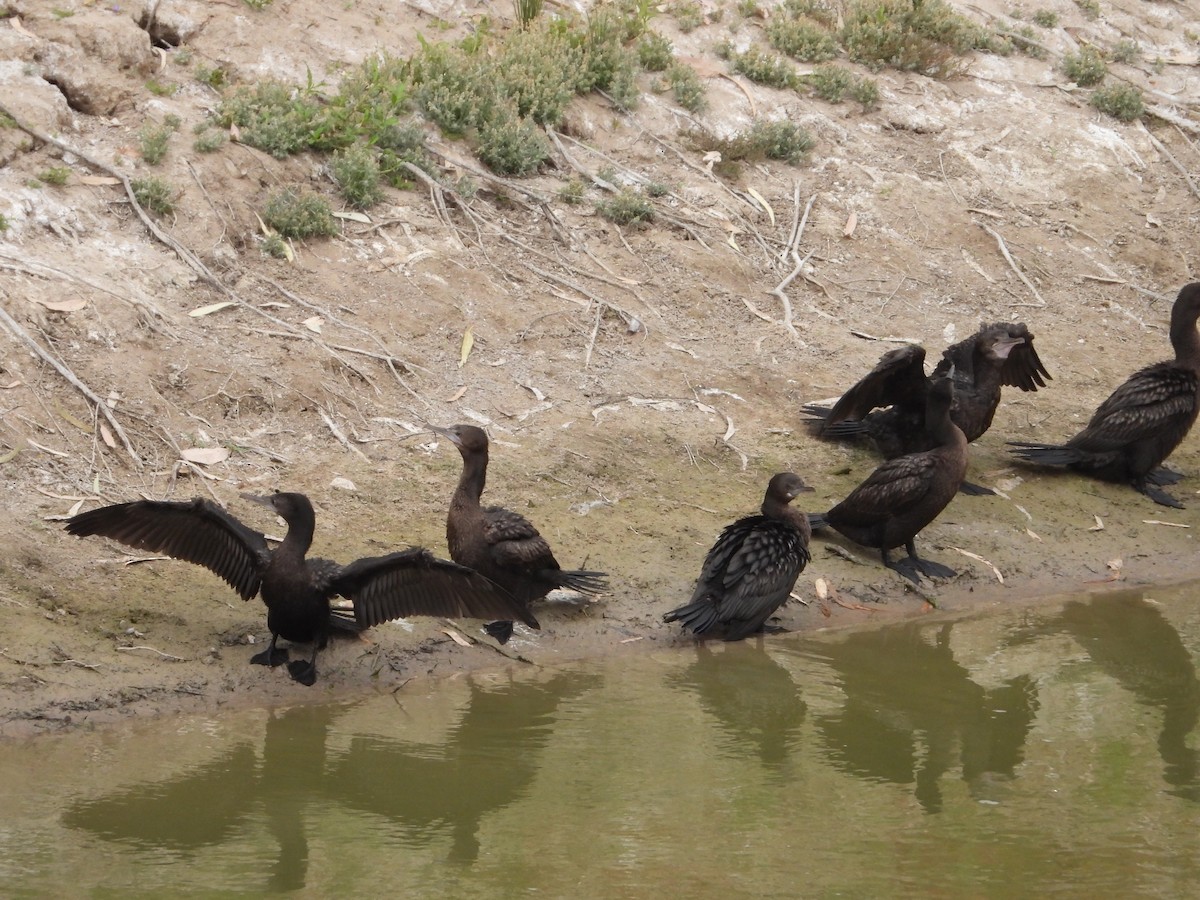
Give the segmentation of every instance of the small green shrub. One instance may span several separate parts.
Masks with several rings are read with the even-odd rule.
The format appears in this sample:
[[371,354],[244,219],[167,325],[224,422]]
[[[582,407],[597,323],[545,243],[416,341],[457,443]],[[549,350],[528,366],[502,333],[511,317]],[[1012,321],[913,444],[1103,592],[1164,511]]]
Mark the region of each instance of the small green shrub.
[[1098,18],[1101,12],[1098,0],[1073,0],[1083,15],[1090,20]]
[[841,103],[847,96],[857,101],[866,109],[873,108],[879,101],[879,88],[874,80],[862,77],[843,67],[833,64],[818,66],[811,74],[802,77],[802,81],[809,86],[818,97],[830,103]]
[[196,80],[217,90],[221,90],[227,85],[229,80],[227,71],[222,66],[210,67],[203,65],[198,65],[195,70],[194,76]]
[[704,21],[703,12],[698,4],[689,0],[683,0],[674,4],[670,10],[680,31],[686,34],[691,32],[702,25]]
[[793,17],[804,17],[814,21],[830,29],[836,26],[841,5],[832,0],[785,0],[783,7],[784,12]]
[[262,251],[273,258],[282,259],[289,257],[289,249],[287,243],[278,233],[273,232],[262,239]]
[[1107,67],[1102,56],[1094,48],[1085,46],[1077,53],[1069,53],[1064,56],[1063,63],[1063,70],[1068,77],[1079,86],[1085,87],[1098,84],[1103,81],[1107,74]]
[[41,181],[51,185],[60,187],[65,185],[69,179],[71,172],[70,168],[65,166],[56,166],[47,169],[39,173],[38,177]]
[[694,69],[685,64],[675,63],[667,71],[667,80],[672,90],[675,100],[682,107],[692,113],[699,113],[707,107],[707,98],[704,86],[699,76]]
[[261,11],[271,4],[274,0],[244,0],[245,5],[253,9]]
[[598,214],[619,225],[639,225],[651,222],[654,216],[654,208],[648,199],[638,191],[625,187],[609,199],[597,202],[595,207]]
[[1143,96],[1141,90],[1133,85],[1123,84],[1116,84],[1097,89],[1090,99],[1090,105],[1098,110],[1123,122],[1130,122],[1142,116],[1145,111]]
[[206,124],[196,132],[196,136],[193,142],[193,149],[199,153],[209,153],[220,149],[228,140],[227,135],[222,129],[210,127]]
[[310,95],[278,81],[264,80],[253,87],[240,89],[220,104],[218,115],[223,126],[237,125],[240,131],[240,140],[265,152],[280,160],[311,146],[323,115],[320,104]]
[[641,36],[637,46],[638,62],[644,70],[652,72],[659,72],[667,70],[674,58],[672,43],[658,32],[648,31]]
[[841,39],[851,59],[877,70],[886,66],[936,77],[949,77],[961,71],[964,65],[961,55],[977,47],[985,37],[983,32],[972,22],[956,12],[943,0],[854,0],[847,12]]
[[521,118],[513,111],[499,111],[480,126],[475,150],[481,161],[498,174],[505,176],[525,176],[537,171],[549,155],[546,138],[531,120]]
[[722,156],[714,168],[721,175],[731,177],[737,175],[743,162],[752,162],[768,159],[780,160],[795,164],[802,162],[815,143],[813,139],[804,128],[787,121],[770,121],[759,119],[752,123],[750,129],[727,138],[719,137],[704,129],[694,129],[684,134],[693,148],[701,152],[716,151]]
[[837,54],[838,46],[831,34],[821,25],[806,17],[799,16],[794,18],[774,17],[767,26],[767,33],[769,41],[774,48],[798,60],[806,62],[822,62],[834,58]]
[[768,159],[785,161],[793,164],[801,162],[814,145],[814,140],[805,129],[786,120],[771,121],[759,120],[754,122],[748,134],[750,145]]
[[730,60],[732,71],[745,76],[756,83],[778,88],[792,88],[798,83],[794,68],[783,57],[765,52],[753,45],[745,51],[740,53],[731,53]]
[[139,146],[142,157],[149,165],[156,165],[164,159],[166,155],[170,138],[177,128],[167,121],[161,124],[148,123],[139,130]]
[[157,96],[172,96],[178,89],[178,85],[170,83],[161,82],[156,79],[150,79],[144,84],[148,91]]
[[321,196],[312,192],[286,189],[271,196],[263,213],[263,221],[283,237],[298,239],[336,234],[337,228],[328,202]]
[[570,205],[577,205],[583,201],[586,189],[586,185],[581,178],[573,177],[560,188],[557,195],[560,202]]
[[1032,19],[1033,23],[1043,28],[1053,28],[1057,27],[1059,20],[1057,12],[1047,9],[1041,9],[1034,12]]
[[0,233],[5,233],[10,229],[10,224],[7,218],[4,214],[0,214]]
[[141,207],[151,214],[162,217],[169,215],[174,212],[174,191],[166,181],[158,177],[152,176],[147,178],[133,179],[130,183],[136,200]]
[[330,162],[330,169],[344,199],[353,207],[360,209],[366,209],[381,201],[384,195],[381,185],[381,172],[377,157],[373,150],[363,143],[357,143],[346,149],[336,152]]
[[1129,39],[1123,39],[1116,44],[1112,49],[1110,55],[1113,61],[1118,63],[1129,64],[1137,61],[1141,56],[1141,48],[1137,42]]

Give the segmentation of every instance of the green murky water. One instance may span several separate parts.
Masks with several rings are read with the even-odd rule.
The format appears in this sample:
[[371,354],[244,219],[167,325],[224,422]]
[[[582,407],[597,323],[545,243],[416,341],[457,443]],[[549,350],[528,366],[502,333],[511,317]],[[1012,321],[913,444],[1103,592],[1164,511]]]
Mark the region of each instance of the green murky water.
[[1193,589],[1114,595],[953,622],[932,620],[828,636],[792,636],[599,662],[560,671],[463,677],[343,704],[172,720],[0,747],[0,893],[6,896],[225,896],[290,891],[321,897],[867,897],[1194,896],[1200,881],[1200,610]]

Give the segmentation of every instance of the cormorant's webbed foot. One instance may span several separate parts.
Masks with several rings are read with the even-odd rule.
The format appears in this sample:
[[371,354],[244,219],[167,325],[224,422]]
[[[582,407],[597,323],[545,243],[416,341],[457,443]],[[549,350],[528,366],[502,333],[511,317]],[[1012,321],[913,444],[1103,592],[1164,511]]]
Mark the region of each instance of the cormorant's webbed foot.
[[915,565],[921,573],[930,578],[938,578],[947,579],[955,577],[958,574],[956,570],[943,564],[930,560],[921,558],[909,557],[915,561]]
[[287,662],[289,658],[289,653],[287,649],[276,647],[277,635],[273,634],[270,642],[266,650],[251,657],[250,661],[252,664],[276,667]]
[[963,481],[959,488],[959,493],[969,496],[991,496],[995,495],[995,491],[984,486],[967,481]]
[[763,624],[758,630],[759,633],[764,634],[787,634],[791,630],[781,625]]
[[1182,474],[1169,469],[1165,467],[1160,467],[1147,474],[1146,479],[1147,483],[1157,486],[1167,486],[1179,483],[1184,478]]
[[915,560],[911,556],[894,562],[886,560],[885,565],[916,585],[920,585],[920,574]]
[[513,621],[501,620],[487,623],[483,627],[484,631],[502,645],[506,644],[512,636],[514,632],[514,625]]
[[1134,483],[1133,487],[1141,493],[1148,497],[1156,503],[1168,507],[1176,509],[1184,509],[1185,507],[1182,503],[1166,492],[1150,483],[1150,477],[1147,480],[1140,483]]
[[297,660],[288,663],[288,670],[293,680],[306,686],[312,686],[316,680],[317,670],[314,662]]

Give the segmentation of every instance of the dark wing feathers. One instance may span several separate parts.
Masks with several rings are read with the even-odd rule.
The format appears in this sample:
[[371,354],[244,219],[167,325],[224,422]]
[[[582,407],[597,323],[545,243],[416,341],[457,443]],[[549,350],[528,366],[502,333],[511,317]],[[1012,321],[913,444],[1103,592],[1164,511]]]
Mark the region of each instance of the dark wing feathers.
[[344,567],[330,580],[330,590],[352,600],[357,620],[362,627],[371,627],[385,621],[416,615],[493,619],[519,619],[532,628],[540,627],[535,618],[513,597],[487,578],[471,569],[436,557],[423,548],[413,548],[383,556],[360,559]]
[[1052,380],[1039,357],[1033,343],[1032,336],[1028,336],[1025,343],[1012,348],[1001,370],[1001,381],[1004,385],[1016,387],[1025,392],[1035,391],[1040,387],[1046,387],[1046,380]]
[[901,403],[915,403],[923,407],[926,387],[926,378],[924,370],[925,350],[920,345],[908,344],[885,353],[875,367],[857,383],[844,393],[829,413],[827,423],[831,425],[847,419],[857,420],[863,418],[873,409]]
[[1098,408],[1084,430],[1066,445],[1087,452],[1106,452],[1121,449],[1131,443],[1146,439],[1190,419],[1196,413],[1197,375],[1168,363],[1159,363],[1137,371],[1110,395]]
[[706,557],[699,580],[688,604],[667,614],[664,621],[681,621],[696,634],[703,634],[718,625],[727,625],[725,637],[730,640],[743,637],[761,625],[788,597],[798,576],[810,559],[805,538],[797,528],[763,516],[750,516],[733,523],[724,530]]
[[524,516],[502,507],[489,507],[484,510],[484,536],[490,547],[493,562],[501,568],[532,571],[560,568],[548,543]]
[[851,525],[870,525],[900,512],[908,505],[925,496],[936,474],[937,460],[928,454],[915,454],[895,458],[884,462],[840,503],[827,513],[828,521]]
[[245,601],[257,595],[269,552],[264,535],[246,526],[212,502],[199,498],[189,501],[140,501],[111,505],[81,513],[68,520],[65,529],[76,536],[103,536],[137,549],[163,554],[207,568],[230,584]]

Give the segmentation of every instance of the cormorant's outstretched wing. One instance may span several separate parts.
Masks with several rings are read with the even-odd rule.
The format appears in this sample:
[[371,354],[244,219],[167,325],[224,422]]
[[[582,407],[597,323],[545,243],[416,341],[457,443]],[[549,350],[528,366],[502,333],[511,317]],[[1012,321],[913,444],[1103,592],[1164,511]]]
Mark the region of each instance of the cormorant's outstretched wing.
[[350,599],[353,603],[356,621],[363,627],[371,627],[385,621],[416,615],[493,619],[519,619],[533,629],[539,628],[538,622],[518,600],[487,578],[472,569],[435,557],[425,548],[412,548],[383,556],[360,559],[329,574],[328,590]]
[[1002,384],[1016,387],[1025,392],[1031,392],[1046,386],[1046,381],[1052,379],[1039,357],[1034,342],[1034,337],[1023,323],[1007,325],[1009,335],[1025,338],[1023,343],[1012,348],[1001,370]]
[[189,501],[156,501],[144,500],[107,506],[81,513],[68,520],[65,527],[69,533],[79,536],[100,535],[135,548],[163,554],[200,565],[215,573],[234,588],[245,601],[258,594],[262,573],[270,556],[265,535],[246,526],[215,504],[200,497]]
[[1100,405],[1085,429],[1069,441],[1067,446],[1084,452],[1103,453],[1122,449],[1133,443],[1186,426],[1196,414],[1197,375],[1168,363],[1159,363],[1135,372]]
[[925,351],[920,345],[910,344],[886,352],[875,367],[857,383],[845,392],[830,411],[825,424],[830,425],[846,420],[861,420],[874,408],[898,405],[924,408],[927,381],[924,369]]

